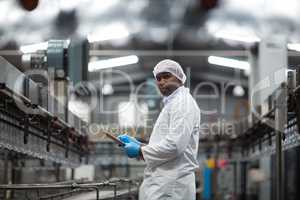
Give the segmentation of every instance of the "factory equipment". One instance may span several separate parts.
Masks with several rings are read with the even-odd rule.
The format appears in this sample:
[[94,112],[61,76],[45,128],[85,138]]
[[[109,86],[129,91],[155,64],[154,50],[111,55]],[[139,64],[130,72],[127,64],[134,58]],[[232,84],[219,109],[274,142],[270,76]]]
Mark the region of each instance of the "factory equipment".
[[88,137],[81,127],[86,124],[68,110],[68,75],[67,48],[68,42],[59,40],[48,41],[48,47],[47,51],[35,53],[27,55],[23,55],[24,66],[23,73],[1,58],[1,66],[4,70],[0,77],[1,89],[1,103],[2,107],[1,111],[2,119],[2,144],[5,148],[30,155],[41,159],[50,160],[59,163],[71,163],[76,167],[88,153]]
[[[90,153],[93,146],[90,142],[87,133],[87,122],[81,119],[69,110],[69,100],[72,95],[80,97],[89,95],[89,90],[81,82],[86,80],[88,56],[87,41],[73,43],[69,41],[54,40],[48,42],[48,50],[42,50],[32,53],[22,55],[22,67],[18,69],[1,57],[0,58],[1,71],[0,78],[0,140],[1,168],[4,175],[0,187],[0,199],[19,199],[25,197],[29,199],[87,199],[136,199],[140,180],[122,179],[118,178],[104,181],[93,182],[85,180],[74,181],[74,169],[80,165],[89,162]],[[28,172],[24,173],[25,169],[54,171],[54,181],[45,171],[45,176],[50,178],[43,183],[33,181],[33,184],[20,184]],[[68,169],[72,170],[71,177],[67,178],[60,171]],[[35,180],[42,180],[42,177],[36,177]],[[70,180],[63,182],[59,180]]]
[[[256,108],[257,113],[250,113],[248,117],[235,124],[235,128],[237,135],[233,137],[220,136],[212,142],[217,142],[215,151],[212,155],[216,154],[216,158],[220,155],[225,155],[232,167],[230,172],[217,169],[215,171],[220,177],[225,176],[225,173],[230,173],[233,178],[230,180],[233,186],[231,195],[235,198],[242,199],[251,198],[251,195],[259,195],[263,199],[294,199],[298,193],[290,183],[296,183],[299,172],[297,172],[298,160],[294,153],[299,152],[300,138],[299,131],[300,113],[299,111],[300,101],[299,97],[300,93],[300,86],[297,77],[299,77],[299,69],[287,72],[287,83],[283,82],[267,99],[261,107],[265,108]],[[253,181],[248,179],[257,179],[261,187],[265,187],[265,190],[258,193],[257,189],[251,188]],[[257,165],[256,169],[252,171],[251,165],[256,161]],[[290,173],[296,173],[290,177]],[[257,177],[252,175],[257,173]]]
[[[68,98],[72,91],[70,87],[72,83],[69,79],[68,58],[74,56],[79,58],[79,56],[68,52],[70,48],[70,52],[77,52],[77,49],[73,50],[76,47],[68,47],[68,41],[54,40],[56,41],[49,41],[47,50],[23,55],[23,63],[21,71],[9,63],[4,58],[0,57],[1,74],[0,77],[0,144],[1,162],[4,175],[1,179],[3,184],[14,183],[22,180],[22,177],[16,177],[16,168],[21,167],[14,164],[23,157],[21,169],[33,162],[37,161],[41,163],[39,167],[47,169],[44,163],[54,163],[48,167],[57,170],[56,182],[60,180],[59,170],[67,168],[73,169],[82,164],[88,162],[89,148],[88,136],[86,131],[87,123],[71,112],[68,108]],[[12,198],[5,189],[1,199]],[[81,62],[82,66],[86,66]]]
[[135,180],[123,178],[113,178],[103,182],[89,182],[81,180],[75,181],[71,181],[59,182],[48,184],[22,184],[0,185],[0,191],[8,191],[14,192],[14,196],[17,198],[21,198],[25,196],[27,199],[48,200],[58,199],[62,200],[79,199],[103,200],[114,199],[131,199],[136,198],[138,188],[140,184],[140,180]]

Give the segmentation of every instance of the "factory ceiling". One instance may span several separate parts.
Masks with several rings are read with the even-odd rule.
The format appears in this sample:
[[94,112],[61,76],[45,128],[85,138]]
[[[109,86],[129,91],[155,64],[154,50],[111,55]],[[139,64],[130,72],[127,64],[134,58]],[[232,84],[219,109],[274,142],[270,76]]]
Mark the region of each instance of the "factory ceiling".
[[[192,78],[197,81],[203,80],[224,81],[231,80],[237,77],[234,70],[209,65],[206,58],[211,55],[227,56],[245,60],[247,54],[243,51],[254,45],[261,38],[272,38],[284,36],[288,42],[300,42],[298,20],[299,16],[300,4],[298,0],[289,0],[284,2],[277,0],[243,2],[236,0],[111,0],[55,0],[51,1],[45,0],[38,1],[38,6],[30,12],[21,7],[21,1],[1,0],[0,5],[0,48],[4,50],[9,48],[16,49],[23,45],[42,42],[51,39],[75,39],[87,37],[91,45],[91,59],[98,59],[115,56],[127,55],[131,53],[139,54],[141,62],[130,67],[121,68],[130,72],[136,72],[133,77],[137,82],[151,76],[151,69],[156,62],[165,57],[171,57],[180,62],[185,68],[189,67],[194,71]],[[249,40],[243,42],[233,40],[229,36],[245,36]],[[238,78],[243,85],[247,86],[247,75],[241,74]],[[98,76],[97,73],[91,73],[90,78],[96,82]]]

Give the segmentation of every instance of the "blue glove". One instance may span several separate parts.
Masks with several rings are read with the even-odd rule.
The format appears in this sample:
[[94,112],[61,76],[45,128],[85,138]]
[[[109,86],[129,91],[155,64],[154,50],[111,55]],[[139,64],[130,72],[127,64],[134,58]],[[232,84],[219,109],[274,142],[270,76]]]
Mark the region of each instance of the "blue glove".
[[128,156],[128,157],[133,158],[139,157],[140,153],[140,144],[134,143],[136,142],[128,142],[127,144],[126,142],[124,148]]
[[140,142],[133,137],[130,136],[126,134],[121,134],[123,135],[118,136],[118,139],[122,141],[123,143],[127,143],[132,142],[140,145],[142,143]]

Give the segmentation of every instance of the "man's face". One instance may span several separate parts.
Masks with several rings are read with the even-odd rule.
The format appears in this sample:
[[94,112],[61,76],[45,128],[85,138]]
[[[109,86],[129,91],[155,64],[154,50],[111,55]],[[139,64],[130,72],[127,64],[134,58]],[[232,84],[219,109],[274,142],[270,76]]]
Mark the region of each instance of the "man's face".
[[163,72],[156,75],[156,82],[160,91],[161,92],[163,96],[168,96],[175,90],[182,85],[181,81],[179,80],[174,76],[171,73],[167,72]]

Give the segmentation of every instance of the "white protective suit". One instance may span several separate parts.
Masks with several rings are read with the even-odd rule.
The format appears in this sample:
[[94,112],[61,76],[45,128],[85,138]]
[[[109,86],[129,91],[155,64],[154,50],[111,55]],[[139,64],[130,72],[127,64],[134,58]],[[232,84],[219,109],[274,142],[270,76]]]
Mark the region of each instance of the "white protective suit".
[[197,157],[199,137],[200,121],[200,110],[197,104],[191,95],[188,88],[181,86],[175,90],[172,94],[164,98],[164,106],[154,126],[150,139],[149,144],[141,148],[146,164],[146,168],[144,174],[144,179],[139,192],[139,200],[195,200],[195,178],[194,171],[198,166]]

